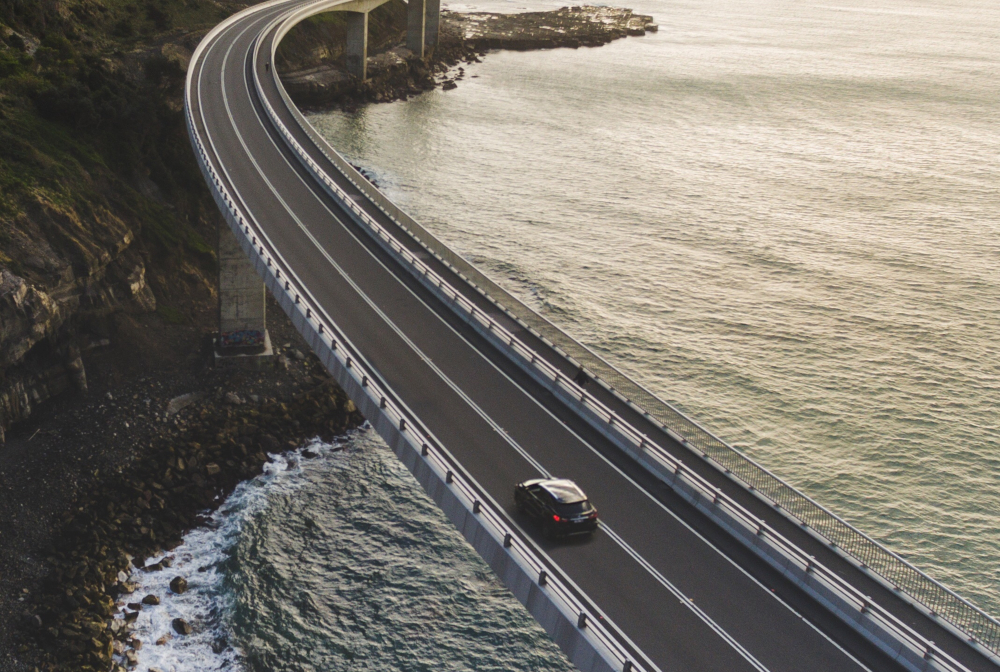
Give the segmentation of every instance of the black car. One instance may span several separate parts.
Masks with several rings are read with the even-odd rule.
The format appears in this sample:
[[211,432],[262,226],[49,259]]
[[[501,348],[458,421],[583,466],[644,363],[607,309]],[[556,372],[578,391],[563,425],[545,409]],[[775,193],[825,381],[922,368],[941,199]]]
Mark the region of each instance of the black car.
[[514,499],[516,510],[540,523],[544,537],[551,539],[576,534],[589,534],[594,532],[598,525],[598,513],[581,489],[572,481],[564,479],[531,479],[515,486]]

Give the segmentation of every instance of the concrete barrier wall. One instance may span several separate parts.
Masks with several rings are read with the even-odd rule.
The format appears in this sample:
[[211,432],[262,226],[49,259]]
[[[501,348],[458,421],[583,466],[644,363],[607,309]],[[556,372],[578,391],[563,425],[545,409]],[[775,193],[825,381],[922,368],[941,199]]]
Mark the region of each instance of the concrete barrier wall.
[[[498,504],[487,495],[385,385],[329,317],[324,315],[305,287],[270,244],[249,213],[242,211],[238,194],[230,194],[223,178],[212,166],[187,104],[188,131],[201,169],[214,198],[241,247],[278,302],[333,377],[462,534],[579,669],[588,672],[611,672],[626,669],[657,671],[611,623],[536,545],[521,533]],[[208,35],[212,39],[227,26],[278,2],[237,14]],[[192,57],[192,71],[207,42],[207,37]],[[190,76],[185,98],[189,103],[192,92]],[[580,628],[581,614],[586,615],[585,624]],[[540,583],[543,571],[547,579]]]
[[[898,594],[900,598],[943,627],[995,664],[1000,665],[1000,655],[979,640],[986,638],[996,641],[1000,625],[987,614],[811,500],[742,454],[726,445],[738,461],[778,481],[788,493],[827,516],[837,526],[864,540],[867,545],[885,557],[890,557],[905,570],[904,574],[936,598],[926,603],[901,587],[903,578],[883,574],[859,558],[864,557],[825,536],[813,525],[806,526],[786,506],[781,506],[773,499],[774,493],[766,494],[728,468],[716,455],[707,454],[622,394],[599,376],[594,376],[595,381],[634,410],[649,417],[662,430],[737,484],[796,524],[802,524],[806,533],[818,540],[870,578]],[[326,144],[294,106],[284,90],[279,86],[282,97],[299,126],[337,170],[350,181],[374,204],[429,253],[446,265],[469,286],[576,367],[586,366],[523,320],[524,312],[516,313],[503,303],[509,301],[517,304],[549,329],[549,333],[559,329],[530,310],[434,237],[370,183],[352,166]],[[711,435],[695,422],[670,406],[671,411],[706,434]],[[584,346],[577,343],[578,348],[588,353],[591,361],[601,359]],[[962,612],[952,621],[955,610],[946,608],[949,604]],[[941,604],[945,607],[931,608],[928,604]],[[642,388],[630,380],[634,387]],[[614,368],[604,363],[606,369]]]
[[[909,670],[920,672],[931,670],[959,670],[964,668],[875,604],[829,570],[813,560],[733,501],[713,488],[651,441],[637,432],[576,384],[562,376],[505,329],[479,310],[405,248],[369,216],[323,172],[296,140],[277,115],[257,82],[258,92],[272,121],[294,153],[332,198],[341,203],[347,213],[409,272],[523,370],[552,392],[610,440],[824,606]],[[280,31],[288,32],[287,21]]]

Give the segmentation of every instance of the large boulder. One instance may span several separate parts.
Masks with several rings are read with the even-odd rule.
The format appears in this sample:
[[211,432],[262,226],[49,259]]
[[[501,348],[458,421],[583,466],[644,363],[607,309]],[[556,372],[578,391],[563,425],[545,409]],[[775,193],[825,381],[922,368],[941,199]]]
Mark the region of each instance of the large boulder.
[[172,622],[172,626],[175,632],[181,635],[189,635],[193,630],[189,623],[184,618],[175,618]]
[[172,592],[179,594],[186,592],[188,588],[188,584],[186,580],[182,577],[178,576],[171,580],[169,586]]

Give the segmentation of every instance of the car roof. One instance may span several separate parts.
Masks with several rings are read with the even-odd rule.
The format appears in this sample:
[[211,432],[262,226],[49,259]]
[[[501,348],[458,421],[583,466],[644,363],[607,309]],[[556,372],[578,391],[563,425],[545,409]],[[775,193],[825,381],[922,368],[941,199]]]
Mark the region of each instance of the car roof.
[[540,481],[537,484],[544,489],[556,499],[559,503],[568,504],[582,502],[588,500],[583,491],[573,481],[566,479],[549,479]]

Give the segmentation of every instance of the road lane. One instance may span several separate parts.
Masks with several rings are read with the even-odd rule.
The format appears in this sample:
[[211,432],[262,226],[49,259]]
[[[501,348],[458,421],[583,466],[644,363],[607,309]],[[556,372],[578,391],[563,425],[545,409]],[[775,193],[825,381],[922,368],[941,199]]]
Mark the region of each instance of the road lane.
[[[579,419],[569,418],[550,395],[508,364],[497,360],[491,348],[369,242],[362,231],[311,182],[263,119],[246,81],[246,56],[262,18],[231,27],[199,64],[205,73],[224,72],[225,76],[200,78],[200,111],[233,186],[274,246],[308,283],[311,293],[389,383],[497,501],[508,502],[513,482],[539,474],[535,466],[577,479],[600,505],[605,519],[642,558],[698,604],[749,655],[750,661],[665,588],[649,571],[609,535],[599,534],[587,543],[545,546],[551,555],[627,634],[665,669],[754,669],[753,658],[771,670],[859,669],[857,664],[663,506],[679,507],[670,497],[652,496],[609,465],[604,456],[618,452]],[[893,669],[856,636],[851,646],[880,669]]]

